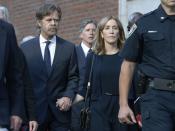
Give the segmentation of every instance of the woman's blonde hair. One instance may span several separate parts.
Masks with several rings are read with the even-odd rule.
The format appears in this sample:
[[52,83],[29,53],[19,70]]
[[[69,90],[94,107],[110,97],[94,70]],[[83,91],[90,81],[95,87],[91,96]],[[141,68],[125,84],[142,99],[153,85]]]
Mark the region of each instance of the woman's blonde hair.
[[104,40],[101,35],[101,33],[103,30],[106,24],[109,20],[115,20],[118,26],[119,30],[119,37],[116,43],[117,48],[120,49],[122,48],[125,40],[125,36],[123,27],[119,19],[113,16],[105,16],[107,17],[103,17],[99,22],[97,26],[95,39],[93,49],[94,52],[99,55],[105,54],[105,45]]

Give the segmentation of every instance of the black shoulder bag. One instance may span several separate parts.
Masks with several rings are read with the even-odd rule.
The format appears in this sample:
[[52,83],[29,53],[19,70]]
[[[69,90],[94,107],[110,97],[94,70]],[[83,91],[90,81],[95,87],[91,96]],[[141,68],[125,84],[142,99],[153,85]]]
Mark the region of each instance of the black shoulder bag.
[[85,102],[83,108],[81,109],[80,118],[80,127],[84,129],[86,128],[87,130],[90,126],[90,121],[91,117],[90,104],[91,99],[90,94],[91,81],[92,73],[93,66],[95,57],[95,56],[93,53],[91,64],[90,72],[87,86],[87,89],[85,97]]

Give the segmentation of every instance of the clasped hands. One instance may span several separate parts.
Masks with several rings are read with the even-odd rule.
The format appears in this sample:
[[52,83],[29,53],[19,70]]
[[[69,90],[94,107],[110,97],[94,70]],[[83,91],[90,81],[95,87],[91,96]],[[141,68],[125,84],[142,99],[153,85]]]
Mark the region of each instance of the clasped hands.
[[63,97],[59,99],[57,99],[56,103],[56,107],[57,107],[62,111],[68,111],[70,108],[72,104],[72,100],[68,97]]

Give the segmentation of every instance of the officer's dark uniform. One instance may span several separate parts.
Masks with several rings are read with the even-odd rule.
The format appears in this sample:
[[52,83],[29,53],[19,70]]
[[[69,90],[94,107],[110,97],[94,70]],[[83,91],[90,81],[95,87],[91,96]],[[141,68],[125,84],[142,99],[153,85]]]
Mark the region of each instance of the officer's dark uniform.
[[131,36],[127,40],[125,46],[122,51],[120,55],[124,57],[127,60],[139,63],[139,68],[143,74],[148,77],[147,85],[149,88],[147,92],[142,96],[141,101],[141,109],[143,125],[143,131],[173,131],[175,123],[173,119],[175,118],[175,16],[168,16],[163,9],[160,4],[159,8],[145,15],[141,18],[138,21],[134,26],[131,32]]

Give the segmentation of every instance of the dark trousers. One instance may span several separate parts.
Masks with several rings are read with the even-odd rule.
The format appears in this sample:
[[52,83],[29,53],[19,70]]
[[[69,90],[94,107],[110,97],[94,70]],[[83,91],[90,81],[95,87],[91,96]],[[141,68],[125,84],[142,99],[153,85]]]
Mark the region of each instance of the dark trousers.
[[142,126],[142,131],[175,131],[175,92],[160,90],[150,88],[141,98],[141,108],[142,120],[143,128]]
[[79,103],[78,103],[74,105],[73,105],[72,109],[71,124],[71,131],[83,131],[83,130],[80,126],[80,112],[83,107],[84,101],[83,101]]
[[40,124],[39,125],[38,130],[36,131],[70,131],[70,130],[67,126],[62,123],[61,123],[55,119],[54,114],[53,116],[51,109],[50,111],[50,107],[48,110],[47,117],[46,117],[44,122]]
[[128,125],[120,124],[118,120],[118,116],[119,106],[119,100],[118,96],[115,96],[103,95],[99,97],[98,100],[92,101],[91,104],[91,124],[89,129],[87,130],[90,131],[137,131],[137,129],[138,129],[136,125]]

